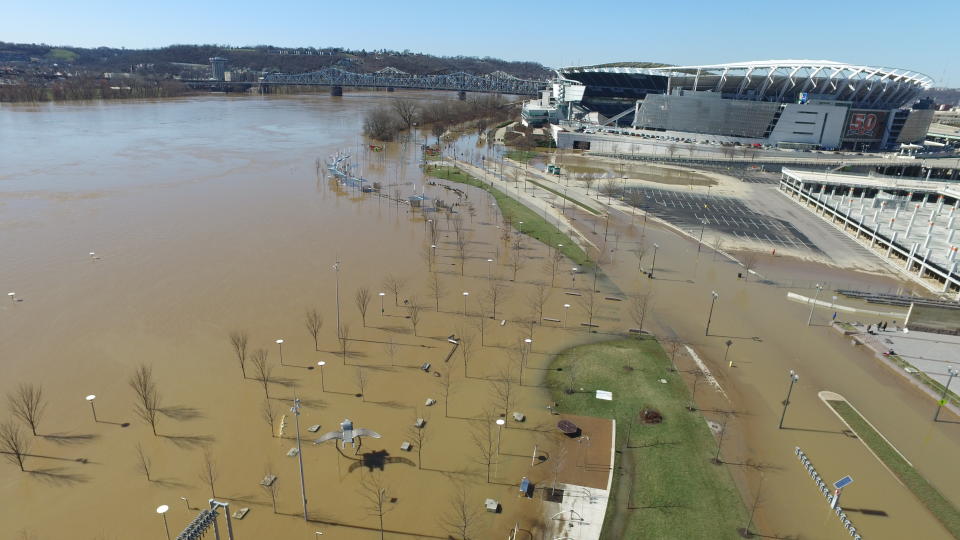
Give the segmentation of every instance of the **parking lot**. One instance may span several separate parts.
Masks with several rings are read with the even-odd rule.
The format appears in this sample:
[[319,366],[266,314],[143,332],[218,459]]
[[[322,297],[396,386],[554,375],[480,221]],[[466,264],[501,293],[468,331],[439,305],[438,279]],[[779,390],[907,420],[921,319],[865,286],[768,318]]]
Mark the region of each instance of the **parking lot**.
[[693,234],[698,237],[705,219],[707,229],[746,241],[768,245],[771,249],[782,248],[790,248],[820,252],[819,248],[789,222],[784,220],[756,212],[736,198],[696,194],[682,191],[653,188],[632,188],[644,194],[638,207]]

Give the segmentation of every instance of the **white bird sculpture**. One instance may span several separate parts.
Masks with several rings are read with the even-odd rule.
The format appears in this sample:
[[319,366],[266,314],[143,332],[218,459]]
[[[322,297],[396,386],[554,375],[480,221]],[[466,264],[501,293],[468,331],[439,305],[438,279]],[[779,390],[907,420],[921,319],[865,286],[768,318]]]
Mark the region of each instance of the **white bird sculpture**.
[[345,448],[346,443],[350,443],[358,452],[361,442],[361,437],[366,436],[374,438],[381,438],[380,434],[374,431],[363,428],[355,428],[353,423],[350,419],[346,419],[340,423],[340,430],[326,433],[314,441],[314,444],[320,444],[332,439],[338,439],[341,443],[341,448]]

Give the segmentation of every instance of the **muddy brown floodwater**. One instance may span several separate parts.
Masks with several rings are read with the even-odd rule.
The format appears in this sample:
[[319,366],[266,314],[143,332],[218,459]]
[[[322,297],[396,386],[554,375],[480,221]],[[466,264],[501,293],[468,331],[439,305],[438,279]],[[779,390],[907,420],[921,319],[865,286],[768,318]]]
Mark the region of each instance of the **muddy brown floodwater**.
[[[437,260],[443,291],[438,312],[429,291],[424,217],[388,200],[358,193],[317,175],[315,162],[341,149],[353,153],[367,176],[407,195],[416,192],[454,202],[450,192],[423,184],[414,144],[388,144],[384,152],[367,152],[359,134],[364,112],[388,99],[384,93],[355,93],[341,97],[216,98],[126,103],[0,107],[0,284],[22,301],[0,303],[0,394],[22,383],[42,383],[48,405],[22,474],[14,465],[0,466],[0,537],[158,539],[166,537],[155,507],[167,503],[169,528],[175,537],[212,494],[199,475],[205,447],[217,463],[216,497],[251,513],[234,524],[238,539],[314,538],[317,531],[340,538],[378,538],[379,519],[369,508],[362,481],[368,468],[379,469],[388,499],[383,520],[390,538],[446,538],[455,486],[463,485],[471,508],[481,510],[484,498],[499,499],[503,514],[478,513],[474,538],[502,538],[516,523],[539,539],[543,518],[539,499],[518,499],[515,486],[523,475],[545,483],[550,471],[531,463],[533,448],[551,445],[547,390],[538,386],[551,353],[604,337],[575,329],[584,314],[564,291],[569,275],[559,276],[543,314],[560,320],[564,303],[573,304],[566,328],[546,324],[534,329],[533,348],[519,382],[520,351],[534,280],[543,278],[547,249],[527,239],[523,268],[512,284],[494,210],[485,192],[465,189],[478,214],[466,223],[471,254],[461,276],[452,226],[441,220]],[[815,397],[823,389],[847,396],[950,499],[960,496],[959,471],[951,466],[960,434],[956,424],[929,422],[933,404],[824,326],[829,314],[819,313],[819,326],[805,327],[806,308],[786,300],[786,289],[736,279],[737,267],[656,226],[647,226],[644,241],[660,243],[655,281],[639,277],[629,247],[641,238],[629,215],[614,214],[611,227],[622,238],[601,282],[608,293],[656,292],[654,331],[678,335],[706,360],[731,400],[701,389],[696,397],[709,420],[732,409],[723,456],[740,486],[751,498],[763,465],[765,478],[755,530],[771,535],[840,539],[842,530],[792,455],[800,444],[824,476],[856,478],[843,497],[857,527],[869,538],[942,538],[946,533],[858,441],[842,434],[839,422]],[[285,455],[296,443],[290,413],[283,438],[274,437],[263,418],[264,390],[256,380],[244,380],[227,338],[234,329],[249,332],[251,350],[265,348],[273,370],[269,402],[277,418],[297,395],[303,400],[305,490],[311,522],[303,522],[297,459]],[[525,423],[508,422],[501,434],[501,459],[488,470],[471,433],[493,427],[478,418],[498,405],[489,380],[510,369],[513,382],[509,412],[524,411]],[[139,364],[152,364],[164,408],[155,435],[135,414],[128,377]],[[758,263],[758,272],[785,279],[818,280],[826,276],[849,283],[875,284],[886,279],[775,259]],[[345,417],[384,436],[365,440],[359,454],[311,444],[308,425],[331,431]],[[511,288],[493,320],[479,316],[490,272]],[[623,332],[631,324],[613,302],[596,314],[603,331]],[[776,428],[789,368],[801,373],[783,431]],[[427,419],[423,452],[400,450],[416,417]],[[351,339],[345,359],[338,344],[335,260],[340,257],[340,318]],[[388,273],[406,280],[397,305],[388,290],[381,315],[378,294]],[[461,348],[447,364],[449,334],[471,338],[468,378]],[[318,352],[303,322],[309,307],[323,313]],[[268,471],[278,476],[277,514],[259,482]],[[353,300],[359,286],[374,293],[364,324]],[[710,337],[702,334],[711,289],[720,293]],[[447,405],[440,378],[417,369],[426,362],[453,381]],[[136,469],[138,442],[152,462],[152,482]],[[425,305],[415,336],[404,301]],[[727,338],[736,368],[720,365]],[[97,423],[83,398],[96,393]],[[449,99],[449,94],[419,94],[416,99]],[[392,359],[384,345],[392,339],[399,350]],[[358,371],[366,380],[361,398]]]

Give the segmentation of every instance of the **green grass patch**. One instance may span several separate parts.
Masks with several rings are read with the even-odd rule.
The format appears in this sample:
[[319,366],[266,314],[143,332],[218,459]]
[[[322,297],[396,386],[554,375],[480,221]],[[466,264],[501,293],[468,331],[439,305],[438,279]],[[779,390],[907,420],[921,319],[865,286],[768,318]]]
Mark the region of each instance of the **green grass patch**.
[[586,266],[591,264],[589,259],[585,252],[564,233],[543,218],[544,217],[503,192],[455,167],[429,167],[426,172],[429,176],[469,185],[483,189],[493,195],[503,215],[512,221],[514,228],[518,227],[519,222],[523,222],[522,233],[552,247],[559,243],[563,244],[561,251],[566,257],[580,266]]
[[[932,378],[926,373],[918,369],[898,355],[887,355],[886,357],[896,365],[903,369],[908,375],[918,379],[921,383],[935,391],[939,395],[943,395],[945,388],[940,382]],[[960,396],[948,389],[946,398],[954,405],[960,405]]]
[[845,401],[828,400],[827,402],[844,420],[857,435],[877,456],[911,491],[920,501],[948,530],[956,538],[960,538],[960,511],[920,474],[852,407]]
[[528,178],[527,181],[536,185],[539,187],[567,200],[593,214],[599,216],[601,213],[593,208],[550,187],[534,180]]
[[59,62],[73,62],[79,55],[72,51],[60,48],[52,48],[44,55],[47,59]]
[[535,158],[541,157],[541,154],[537,152],[524,150],[511,150],[506,153],[506,158],[519,162],[526,163]]
[[[602,539],[739,538],[736,528],[745,526],[747,513],[726,466],[712,464],[717,448],[716,440],[699,412],[687,410],[691,395],[678,374],[670,370],[670,361],[655,338],[632,338],[574,347],[556,355],[546,380],[561,412],[616,419],[617,447],[622,450],[627,441],[626,454],[617,453],[617,466],[628,464],[622,475],[615,473]],[[658,410],[664,418],[662,424],[644,424],[637,419],[641,410],[648,407]],[[612,390],[613,401],[596,400],[594,394],[595,389]],[[629,497],[626,513],[616,517],[616,508],[624,506],[623,497]],[[585,389],[582,393],[566,394],[566,388]],[[632,493],[618,483],[632,481]]]

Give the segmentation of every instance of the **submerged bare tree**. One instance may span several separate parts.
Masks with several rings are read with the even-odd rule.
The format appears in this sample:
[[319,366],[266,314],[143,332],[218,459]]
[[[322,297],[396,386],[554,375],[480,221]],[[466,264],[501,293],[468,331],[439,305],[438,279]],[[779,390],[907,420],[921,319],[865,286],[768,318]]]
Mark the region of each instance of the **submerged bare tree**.
[[360,484],[360,491],[364,501],[364,508],[372,515],[378,517],[379,521],[380,538],[383,540],[384,536],[384,530],[383,519],[384,515],[389,509],[386,505],[389,499],[386,493],[387,489],[380,474],[376,472],[363,473]]
[[392,274],[388,274],[384,279],[382,284],[384,289],[385,289],[393,294],[395,299],[395,306],[399,305],[399,295],[403,289],[407,281]]
[[357,289],[355,296],[355,302],[357,307],[360,312],[363,326],[365,327],[365,319],[371,299],[369,288],[362,287]]
[[410,129],[417,121],[420,109],[418,104],[412,100],[408,99],[396,99],[391,102],[391,108],[399,119],[406,129]]
[[[502,410],[505,418],[514,402],[512,368],[509,363],[505,368],[501,369],[490,381],[494,398],[494,402],[498,410]],[[508,354],[513,353],[512,349]]]
[[645,317],[652,305],[652,299],[653,293],[649,293],[647,294],[635,296],[630,299],[628,306],[628,312],[631,319],[637,326],[637,330],[639,330],[642,334]]
[[[458,327],[457,334],[460,340],[459,347],[464,363],[464,377],[467,377],[469,362],[472,356],[475,343],[474,338],[475,335],[466,325]],[[483,319],[482,317],[478,319],[480,325],[483,326]]]
[[273,481],[268,485],[261,484],[264,489],[271,498],[272,507],[275,514],[277,513],[277,498],[279,486],[278,480],[271,464],[268,463],[264,468],[265,476],[274,476]]
[[338,338],[340,343],[343,363],[345,364],[346,357],[348,353],[349,344],[350,338],[350,325],[344,325],[341,330],[340,335]]
[[445,417],[449,417],[449,400],[454,385],[452,378],[452,369],[447,368],[439,378],[441,395],[444,401],[444,409]]
[[422,452],[424,443],[428,440],[428,435],[426,430],[427,422],[426,417],[423,427],[417,427],[416,421],[423,416],[419,410],[413,413],[413,422],[408,426],[407,435],[412,441],[416,448],[418,460],[417,461],[418,469],[422,469]]
[[210,489],[211,497],[215,499],[215,484],[218,478],[217,463],[208,447],[203,450],[203,460],[202,460],[199,472],[199,477]]
[[148,481],[152,481],[151,476],[151,469],[152,461],[142,447],[141,443],[138,442],[135,447],[137,460],[137,469],[145,475],[145,477]]
[[417,334],[417,327],[420,321],[421,317],[422,307],[415,296],[410,300],[409,309],[409,318],[415,337]]
[[525,263],[525,261],[519,244],[521,243],[517,242],[514,249],[510,252],[510,257],[509,261],[513,272],[512,275],[512,281],[516,281],[518,273]]
[[25,459],[29,451],[31,443],[30,439],[25,435],[21,427],[11,420],[8,420],[0,424],[0,451],[7,460],[19,466],[21,471],[25,471],[24,464]]
[[319,336],[320,330],[323,324],[323,317],[316,308],[307,309],[305,321],[306,326],[315,343],[315,351],[319,351]]
[[473,537],[476,526],[480,516],[477,506],[469,503],[466,490],[462,483],[459,483],[453,495],[450,499],[450,506],[447,513],[442,516],[441,521],[447,529],[450,534],[460,540],[469,540]]
[[439,301],[446,291],[443,283],[440,277],[439,273],[431,273],[428,279],[428,284],[430,295],[435,301],[436,310],[439,312]]
[[273,408],[272,403],[269,399],[265,399],[261,408],[261,415],[263,419],[270,428],[271,438],[276,436],[275,428],[276,414]]
[[497,306],[498,302],[502,302],[506,297],[509,291],[509,287],[501,282],[490,280],[485,295],[485,296],[491,307],[491,318],[496,320]]
[[33,435],[37,436],[37,427],[46,407],[46,403],[43,397],[43,391],[41,386],[33,383],[21,383],[14,392],[8,395],[8,401],[12,414],[30,427]]
[[748,252],[741,257],[741,261],[743,265],[744,269],[744,277],[745,281],[749,281],[749,278],[751,271],[754,271],[757,265],[759,257],[757,253],[753,252]]
[[593,320],[596,314],[596,312],[599,306],[597,294],[592,290],[580,296],[577,302],[578,304],[584,311],[588,317],[588,329],[592,331]]
[[544,307],[549,298],[551,290],[545,283],[537,282],[529,293],[527,297],[530,306],[534,309],[535,319],[538,323],[542,320]]
[[135,371],[128,381],[128,383],[135,393],[136,399],[134,410],[135,414],[151,427],[154,435],[157,436],[156,424],[160,407],[160,396],[152,372],[152,367],[142,363]]
[[247,347],[248,337],[246,331],[232,331],[229,335],[230,342],[233,347],[242,371],[242,376],[246,378],[245,370]]
[[497,438],[494,428],[496,416],[491,410],[485,410],[479,422],[473,422],[471,429],[471,438],[478,452],[477,461],[486,467],[486,480],[488,484],[491,480],[490,479],[491,468],[497,457]]
[[258,349],[251,355],[251,361],[254,367],[254,379],[260,382],[264,390],[266,399],[269,399],[269,384],[271,380],[272,371],[272,367],[268,362],[268,351],[264,349]]
[[365,402],[366,392],[365,392],[368,385],[369,380],[367,374],[361,366],[357,366],[355,374],[355,377],[361,399]]
[[396,365],[395,361],[399,348],[398,344],[394,340],[391,335],[384,344],[384,351],[389,357],[391,366]]

